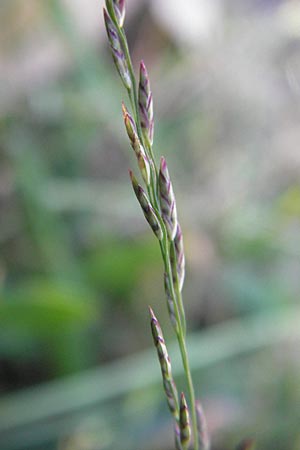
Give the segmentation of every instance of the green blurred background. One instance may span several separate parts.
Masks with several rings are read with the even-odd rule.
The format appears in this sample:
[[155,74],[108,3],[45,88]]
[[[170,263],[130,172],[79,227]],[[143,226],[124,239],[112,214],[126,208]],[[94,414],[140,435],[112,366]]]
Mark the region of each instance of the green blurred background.
[[[123,128],[119,102],[126,98],[109,53],[104,32],[101,0],[1,0],[0,11],[0,356],[0,450],[173,450],[172,426],[161,386],[160,372],[150,334],[147,307],[151,303],[163,326],[180,388],[184,387],[180,363],[165,305],[159,249],[142,216],[128,180],[128,168],[136,165]],[[243,436],[255,436],[258,450],[300,450],[300,309],[299,305],[300,281],[300,176],[300,5],[298,1],[238,0],[128,0],[126,27],[135,67],[143,57],[150,74],[155,106],[155,153],[166,156],[174,185],[185,240],[187,267],[184,295],[189,328],[189,347],[196,389],[204,405],[212,436],[212,450],[230,450]]]

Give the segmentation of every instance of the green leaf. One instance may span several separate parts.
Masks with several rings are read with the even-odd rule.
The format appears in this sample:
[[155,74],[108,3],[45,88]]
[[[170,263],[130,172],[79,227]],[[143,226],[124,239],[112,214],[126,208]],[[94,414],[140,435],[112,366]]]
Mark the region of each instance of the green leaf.
[[32,280],[20,283],[17,287],[3,292],[1,296],[0,307],[0,326],[2,330],[20,330],[24,332],[29,332],[34,335],[40,335],[52,333],[57,333],[64,330],[85,324],[93,320],[95,313],[95,303],[89,294],[75,284],[69,284],[55,283],[49,280],[41,278],[33,279]]

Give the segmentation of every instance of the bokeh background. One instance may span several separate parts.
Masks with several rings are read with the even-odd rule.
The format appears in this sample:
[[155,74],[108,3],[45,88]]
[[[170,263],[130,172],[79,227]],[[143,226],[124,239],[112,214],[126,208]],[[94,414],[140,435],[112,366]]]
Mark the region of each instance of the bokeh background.
[[[136,164],[123,128],[119,102],[127,99],[112,62],[104,32],[101,0],[1,0],[0,11],[0,378],[0,450],[173,450],[172,426],[161,386],[160,372],[150,334],[147,305],[153,305],[165,332],[179,387],[184,387],[180,364],[164,301],[161,263],[157,242],[147,227],[128,180],[128,168]],[[126,28],[135,68],[143,57],[150,73],[155,107],[155,153],[166,156],[172,177],[185,239],[187,271],[184,295],[189,328],[189,347],[196,388],[207,414],[213,450],[230,450],[245,436],[256,437],[258,450],[300,450],[300,309],[299,305],[300,283],[300,148],[300,2],[296,0],[128,0]]]

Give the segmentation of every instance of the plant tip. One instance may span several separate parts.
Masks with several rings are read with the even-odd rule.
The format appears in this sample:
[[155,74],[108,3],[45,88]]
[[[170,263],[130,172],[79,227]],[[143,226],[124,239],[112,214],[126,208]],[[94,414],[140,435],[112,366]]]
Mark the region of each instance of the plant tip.
[[103,12],[105,23],[107,23],[107,22],[110,18],[108,13],[105,7],[103,7]]
[[164,171],[166,167],[166,160],[162,155],[160,160],[161,166],[161,167]]
[[154,318],[155,317],[154,314],[153,310],[149,304],[148,307],[151,318]]
[[128,112],[128,111],[125,105],[124,101],[122,101],[122,106],[123,118]]

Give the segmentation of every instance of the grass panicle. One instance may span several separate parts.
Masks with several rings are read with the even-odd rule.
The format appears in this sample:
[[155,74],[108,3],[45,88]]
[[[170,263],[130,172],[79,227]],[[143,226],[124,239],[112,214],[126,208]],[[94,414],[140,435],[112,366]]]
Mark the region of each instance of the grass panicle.
[[[164,283],[166,294],[168,311],[178,342],[185,374],[191,413],[194,450],[198,450],[198,435],[194,388],[191,375],[185,339],[186,330],[184,309],[181,293],[184,277],[184,259],[182,233],[177,221],[177,216],[175,198],[166,162],[162,157],[158,170],[152,149],[154,128],[153,105],[153,98],[148,74],[144,62],[141,62],[139,70],[139,82],[137,83],[133,68],[123,23],[125,14],[125,1],[106,0],[106,9],[103,13],[113,58],[129,97],[132,115],[123,104],[123,114],[125,126],[131,144],[135,152],[146,189],[146,192],[130,170],[130,177],[134,191],[143,211],[145,217],[159,241],[164,267]],[[178,398],[175,383],[167,375],[170,368],[166,360],[162,367],[163,380],[169,406],[174,416],[178,416],[178,424],[180,429]],[[185,448],[180,444],[183,450],[187,447],[187,433],[192,434],[190,425],[182,434]],[[182,420],[188,416],[188,405],[184,395],[185,406],[183,413]],[[152,334],[158,323],[152,316],[151,322]],[[162,346],[162,341],[155,339],[156,345]],[[162,351],[166,352],[166,347],[163,343],[163,348],[157,347]]]
[[[182,230],[178,222],[175,197],[166,161],[162,156],[158,167],[152,150],[154,129],[153,99],[148,73],[144,62],[140,62],[138,83],[135,75],[131,59],[126,36],[123,26],[125,15],[125,0],[106,0],[106,10],[104,10],[104,18],[108,37],[114,61],[128,94],[131,108],[130,113],[123,103],[123,116],[126,130],[132,147],[136,155],[139,167],[145,186],[145,191],[130,170],[130,177],[134,191],[146,219],[159,241],[164,269],[164,286],[167,302],[169,317],[174,329],[178,343],[185,375],[187,398],[183,392],[179,400],[175,383],[172,376],[171,365],[161,328],[151,308],[150,307],[151,329],[161,368],[164,389],[170,410],[175,420],[175,446],[177,450],[209,450],[210,442],[204,414],[200,403],[196,401],[186,344],[186,324],[182,293],[185,276],[185,259]],[[236,450],[252,450],[254,443],[252,439],[246,439],[239,444]]]
[[[182,231],[177,219],[176,202],[169,173],[165,159],[161,157],[159,170],[152,150],[154,126],[153,101],[149,78],[144,62],[140,62],[139,75],[139,81],[137,82],[131,59],[126,36],[123,26],[125,15],[125,0],[106,0],[106,9],[104,9],[104,19],[114,62],[127,91],[132,111],[130,113],[123,103],[122,107],[125,126],[131,145],[136,155],[143,180],[146,187],[146,192],[131,171],[129,172],[134,191],[146,219],[159,242],[164,268],[164,285],[169,316],[175,332],[178,343],[185,375],[186,386],[188,395],[188,402],[184,393],[178,398],[176,386],[173,378],[169,356],[160,325],[151,308],[150,311],[152,336],[156,347],[161,369],[164,389],[169,407],[175,421],[175,450],[209,450],[210,442],[204,414],[200,403],[196,401],[186,344],[186,324],[182,293],[185,275],[185,258]],[[239,444],[236,450],[253,450],[254,440],[247,439]]]

